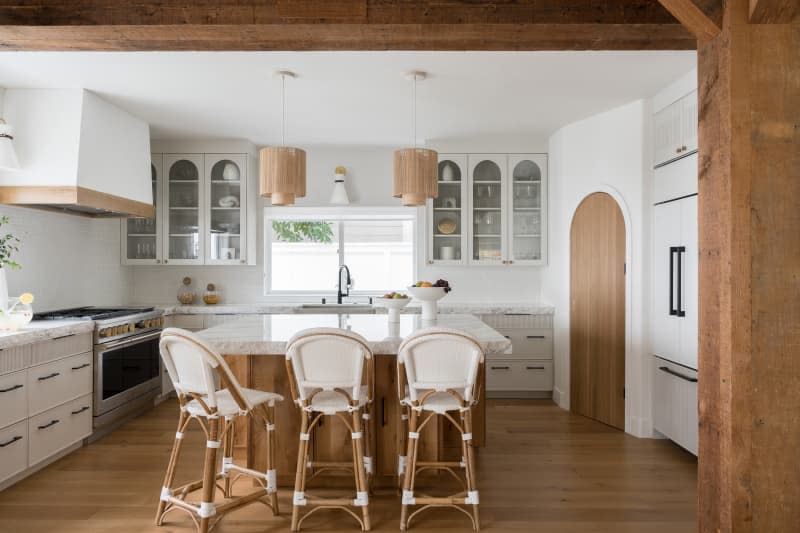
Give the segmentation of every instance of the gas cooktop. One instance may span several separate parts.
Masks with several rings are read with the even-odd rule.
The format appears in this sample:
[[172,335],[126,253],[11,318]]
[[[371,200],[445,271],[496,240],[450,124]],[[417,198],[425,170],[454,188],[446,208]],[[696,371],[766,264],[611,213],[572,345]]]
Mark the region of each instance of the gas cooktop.
[[37,313],[34,314],[33,320],[50,320],[79,319],[100,320],[120,317],[153,311],[154,307],[101,307],[87,306]]

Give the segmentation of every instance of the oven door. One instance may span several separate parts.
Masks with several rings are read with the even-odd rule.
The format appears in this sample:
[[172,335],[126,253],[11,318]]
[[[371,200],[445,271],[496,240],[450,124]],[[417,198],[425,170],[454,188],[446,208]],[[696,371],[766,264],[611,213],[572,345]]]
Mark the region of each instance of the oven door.
[[108,344],[95,345],[94,416],[100,416],[148,392],[161,387],[159,346],[160,330],[131,338],[122,339]]

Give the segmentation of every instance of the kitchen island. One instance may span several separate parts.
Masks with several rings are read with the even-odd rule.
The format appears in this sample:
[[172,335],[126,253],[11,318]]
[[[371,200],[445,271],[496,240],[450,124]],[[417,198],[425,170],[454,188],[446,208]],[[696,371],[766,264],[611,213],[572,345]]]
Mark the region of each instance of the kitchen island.
[[[508,354],[512,348],[509,340],[474,316],[463,314],[440,315],[436,321],[423,321],[419,315],[401,315],[399,323],[389,323],[386,315],[321,314],[317,315],[276,314],[245,317],[198,332],[200,336],[225,357],[242,386],[279,393],[286,399],[276,407],[275,421],[277,432],[276,464],[279,485],[290,486],[294,481],[300,420],[297,407],[292,403],[285,363],[286,342],[298,331],[313,327],[331,327],[349,329],[365,337],[375,356],[375,395],[370,423],[372,451],[376,486],[395,486],[397,473],[397,459],[401,438],[400,408],[396,380],[396,357],[399,346],[403,339],[417,330],[434,326],[450,328],[473,335],[487,354]],[[324,422],[314,433],[312,446],[316,461],[347,461],[350,453],[349,433],[338,421],[326,416]],[[421,460],[460,459],[461,441],[458,432],[441,423],[424,428],[420,445]],[[259,470],[265,470],[265,428],[243,423],[236,427],[235,454],[239,460],[245,460],[250,467]],[[485,414],[484,371],[479,378],[480,400],[474,416],[476,447],[485,445]]]

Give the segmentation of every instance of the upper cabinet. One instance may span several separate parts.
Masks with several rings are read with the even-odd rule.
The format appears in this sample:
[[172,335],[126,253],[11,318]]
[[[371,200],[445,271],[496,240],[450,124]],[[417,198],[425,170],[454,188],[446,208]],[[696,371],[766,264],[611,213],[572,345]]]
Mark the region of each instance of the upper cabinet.
[[428,201],[427,218],[427,263],[433,265],[541,265],[546,263],[546,231],[547,157],[543,154],[482,154],[456,155],[440,154],[439,169],[439,194],[437,199]]
[[147,264],[185,265],[198,264],[249,264],[248,245],[247,154],[152,154],[152,170],[156,215],[155,219],[132,218],[122,222],[122,263],[132,265]]
[[658,166],[691,154],[697,152],[697,134],[698,114],[697,91],[695,90],[659,111],[654,115],[654,166]]

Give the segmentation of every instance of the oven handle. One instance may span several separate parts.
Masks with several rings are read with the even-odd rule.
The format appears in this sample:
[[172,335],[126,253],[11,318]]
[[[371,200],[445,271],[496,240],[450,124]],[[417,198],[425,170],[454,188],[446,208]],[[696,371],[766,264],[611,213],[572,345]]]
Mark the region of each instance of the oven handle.
[[160,337],[161,331],[159,330],[142,335],[123,339],[111,343],[95,345],[98,353],[104,352],[129,345],[138,343]]

